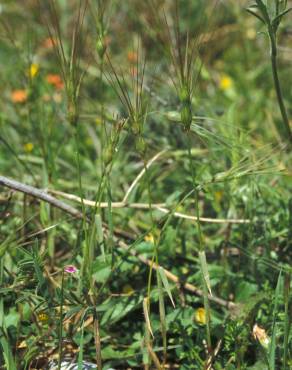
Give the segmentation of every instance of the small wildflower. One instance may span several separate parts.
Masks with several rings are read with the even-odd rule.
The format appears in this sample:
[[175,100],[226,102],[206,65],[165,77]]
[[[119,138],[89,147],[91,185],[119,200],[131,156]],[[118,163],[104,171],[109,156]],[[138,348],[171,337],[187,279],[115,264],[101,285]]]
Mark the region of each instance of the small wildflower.
[[260,342],[260,343],[263,347],[267,348],[270,342],[270,339],[267,334],[265,330],[256,324],[253,327],[253,337]]
[[44,323],[48,322],[49,318],[49,317],[46,313],[42,312],[43,313],[39,313],[37,317],[40,322]]
[[62,101],[62,95],[61,93],[57,93],[57,92],[53,94],[53,99],[55,103],[60,104]]
[[29,142],[25,144],[24,145],[24,151],[27,153],[33,152],[32,151],[34,147],[33,143]]
[[154,244],[154,238],[153,234],[149,233],[151,234],[146,235],[144,239],[145,241],[150,243],[153,244]]
[[56,40],[53,38],[49,37],[47,38],[43,41],[42,46],[47,49],[49,49],[53,48],[56,43]]
[[13,91],[12,91],[11,95],[11,99],[13,103],[23,103],[27,100],[28,96],[28,94],[27,90],[22,89],[18,89]]
[[124,284],[122,291],[124,294],[131,295],[135,292],[134,291],[131,285],[130,284],[126,284],[125,286]]
[[75,273],[79,270],[73,265],[68,265],[66,267],[65,265],[64,271],[67,273],[71,273],[69,274]]
[[132,64],[137,63],[138,57],[138,56],[137,52],[133,51],[129,51],[127,54],[127,58],[130,63]]
[[229,76],[225,75],[223,76],[222,76],[219,82],[219,88],[224,91],[229,90],[233,85],[233,81]]
[[206,313],[204,308],[202,307],[201,307],[197,309],[195,313],[195,320],[200,324],[205,325],[206,323]]
[[46,81],[51,85],[52,85],[57,89],[62,89],[64,86],[64,84],[60,76],[61,75],[55,74],[48,74],[46,77]]
[[20,342],[17,346],[18,349],[23,349],[27,348],[27,342],[24,340]]
[[37,74],[39,70],[39,65],[34,63],[33,62],[30,66],[29,71],[29,76],[33,79]]

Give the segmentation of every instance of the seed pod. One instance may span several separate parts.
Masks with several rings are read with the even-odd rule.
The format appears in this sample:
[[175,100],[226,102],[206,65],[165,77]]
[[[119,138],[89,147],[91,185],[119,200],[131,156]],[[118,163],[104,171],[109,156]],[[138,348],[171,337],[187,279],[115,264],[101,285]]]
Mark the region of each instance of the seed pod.
[[143,137],[139,136],[136,141],[136,150],[142,155],[144,155],[146,152],[146,145],[145,141]]
[[191,100],[191,96],[189,90],[186,86],[182,86],[179,92],[179,97],[181,104],[181,109],[180,113],[182,122],[186,131],[188,131],[190,128],[192,120],[192,113]]
[[181,88],[179,92],[179,98],[181,103],[183,104],[187,104],[189,103],[191,99],[190,98],[190,94],[187,88],[185,86]]
[[78,114],[76,106],[77,105],[70,101],[69,101],[67,105],[67,116],[68,122],[74,126],[76,126],[78,119]]
[[101,59],[103,58],[107,48],[105,41],[103,37],[99,37],[96,43],[96,49],[98,54]]
[[132,133],[135,135],[139,135],[141,132],[141,125],[138,120],[133,120],[131,126]]
[[181,120],[184,126],[184,128],[187,132],[189,130],[192,122],[192,111],[191,106],[190,104],[186,104],[182,106],[181,111]]
[[114,151],[112,145],[110,145],[106,148],[105,149],[103,153],[103,156],[104,162],[106,166],[112,162],[113,158]]

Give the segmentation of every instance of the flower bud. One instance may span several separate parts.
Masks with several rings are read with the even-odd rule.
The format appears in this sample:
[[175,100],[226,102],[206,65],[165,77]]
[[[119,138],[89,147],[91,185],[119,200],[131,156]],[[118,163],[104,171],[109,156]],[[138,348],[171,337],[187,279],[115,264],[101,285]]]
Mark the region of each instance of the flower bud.
[[191,105],[183,105],[183,106],[180,113],[181,113],[181,120],[184,126],[184,128],[187,132],[189,130],[192,122],[192,114]]
[[101,59],[102,59],[105,53],[107,48],[106,44],[104,40],[104,38],[100,38],[102,37],[98,38],[97,42],[96,43],[96,49],[98,54]]
[[138,135],[141,131],[141,127],[140,123],[136,120],[134,120],[133,122],[132,120],[131,128],[132,132],[134,135]]
[[186,87],[182,87],[180,90],[179,95],[179,99],[182,104],[189,104],[191,99],[190,98],[190,94],[187,88]]
[[114,155],[112,145],[111,145],[106,148],[105,149],[103,153],[103,156],[104,162],[106,166],[111,163],[111,162],[113,159],[113,153]]
[[146,151],[146,144],[144,139],[142,138],[144,137],[139,136],[136,141],[136,148],[138,152],[142,155],[144,155]]

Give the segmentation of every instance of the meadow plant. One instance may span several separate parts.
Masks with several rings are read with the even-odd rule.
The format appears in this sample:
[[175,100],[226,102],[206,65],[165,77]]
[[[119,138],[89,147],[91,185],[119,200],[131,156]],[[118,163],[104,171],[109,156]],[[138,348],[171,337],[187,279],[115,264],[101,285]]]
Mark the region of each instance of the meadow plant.
[[[122,369],[287,369],[291,368],[291,222],[292,218],[290,153],[291,131],[289,119],[291,94],[289,66],[281,57],[291,49],[288,23],[289,1],[256,0],[247,10],[255,17],[250,17],[244,12],[245,2],[195,1],[184,0],[110,1],[52,0],[45,2],[31,0],[18,4],[8,2],[0,6],[0,68],[4,70],[0,122],[0,370],[77,368]],[[270,60],[266,59],[265,40],[256,36],[263,26],[270,43]],[[282,124],[274,126],[279,107]]]

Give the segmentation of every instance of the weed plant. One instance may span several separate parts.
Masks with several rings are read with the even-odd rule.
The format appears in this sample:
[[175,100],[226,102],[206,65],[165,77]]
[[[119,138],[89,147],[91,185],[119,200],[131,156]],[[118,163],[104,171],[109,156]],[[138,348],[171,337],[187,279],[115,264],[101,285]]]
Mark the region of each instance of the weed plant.
[[291,2],[287,0],[223,1],[158,0],[132,1],[99,0],[45,1],[30,0],[23,2],[7,1],[0,5],[0,64],[2,81],[0,118],[0,369],[61,369],[65,360],[75,362],[80,370],[87,360],[98,369],[288,369],[292,367],[291,294],[292,201],[291,196],[291,49]]

